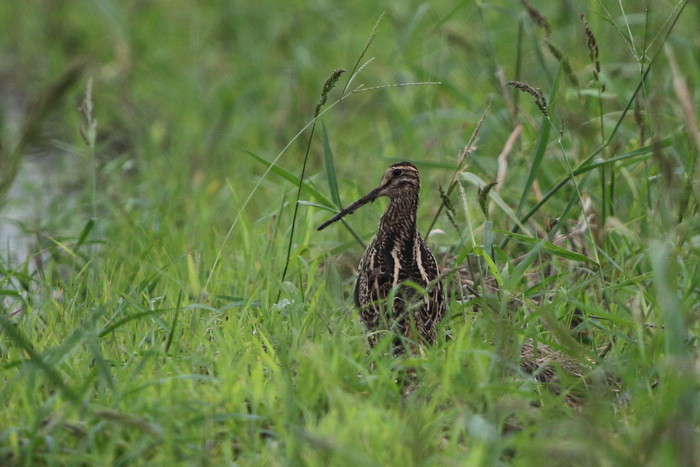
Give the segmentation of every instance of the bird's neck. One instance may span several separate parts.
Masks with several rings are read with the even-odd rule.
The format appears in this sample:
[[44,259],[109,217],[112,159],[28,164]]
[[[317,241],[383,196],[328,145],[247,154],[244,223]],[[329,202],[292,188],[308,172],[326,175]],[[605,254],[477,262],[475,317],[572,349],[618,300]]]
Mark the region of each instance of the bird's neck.
[[416,218],[418,202],[418,192],[412,191],[391,199],[389,204],[380,221],[378,234],[403,244],[414,241],[416,234]]

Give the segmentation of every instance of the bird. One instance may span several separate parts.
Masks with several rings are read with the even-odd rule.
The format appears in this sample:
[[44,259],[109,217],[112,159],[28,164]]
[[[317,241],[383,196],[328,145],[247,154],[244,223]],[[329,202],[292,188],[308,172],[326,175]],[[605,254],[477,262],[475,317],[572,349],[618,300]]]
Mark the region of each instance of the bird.
[[406,345],[415,348],[416,343],[433,344],[436,339],[436,327],[446,313],[447,302],[437,262],[429,248],[417,229],[417,212],[420,188],[419,170],[411,162],[399,162],[387,168],[378,186],[318,227],[319,231],[379,197],[388,197],[390,201],[380,220],[376,234],[366,249],[359,263],[354,290],[354,302],[359,311],[361,320],[369,331],[369,343],[373,348],[381,331],[393,332],[393,354],[402,353]]

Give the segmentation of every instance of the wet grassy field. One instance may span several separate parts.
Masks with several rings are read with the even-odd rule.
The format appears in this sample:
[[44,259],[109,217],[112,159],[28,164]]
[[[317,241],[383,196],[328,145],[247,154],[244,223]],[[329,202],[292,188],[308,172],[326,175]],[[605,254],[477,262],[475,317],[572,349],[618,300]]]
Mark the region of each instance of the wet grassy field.
[[[698,465],[700,287],[700,186],[698,109],[700,5],[696,2],[345,2],[241,2],[35,1],[0,3],[0,223],[13,229],[0,242],[0,461],[6,465]],[[355,268],[387,202],[380,200],[319,233],[316,227],[376,185],[387,166],[406,159],[421,170],[422,186],[418,223],[442,269],[450,303],[437,344],[394,358],[389,335],[372,350],[352,301]],[[340,68],[334,86],[323,84]]]

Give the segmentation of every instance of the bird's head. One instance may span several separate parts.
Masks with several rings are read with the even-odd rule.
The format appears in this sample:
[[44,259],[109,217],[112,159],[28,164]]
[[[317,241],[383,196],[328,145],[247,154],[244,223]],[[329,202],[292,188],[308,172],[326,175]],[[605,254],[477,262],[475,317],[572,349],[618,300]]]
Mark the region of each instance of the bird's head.
[[378,189],[377,197],[382,196],[386,196],[392,198],[399,196],[410,191],[418,191],[420,188],[420,180],[417,168],[412,164],[408,162],[402,162],[392,165],[388,168],[383,176]]
[[382,196],[386,196],[393,199],[412,193],[418,193],[420,186],[419,174],[417,168],[412,164],[408,162],[402,162],[392,165],[388,168],[383,176],[379,186],[364,196],[336,214],[333,218],[319,226],[317,230],[322,230],[330,224],[339,220],[346,215],[351,214],[357,209],[363,205],[373,201],[377,198]]

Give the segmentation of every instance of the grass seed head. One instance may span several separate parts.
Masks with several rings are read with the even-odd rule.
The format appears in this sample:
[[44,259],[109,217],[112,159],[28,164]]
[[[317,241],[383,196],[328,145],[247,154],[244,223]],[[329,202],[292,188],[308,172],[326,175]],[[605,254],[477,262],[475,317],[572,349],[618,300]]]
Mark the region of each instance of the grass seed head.
[[524,82],[516,81],[510,81],[505,84],[511,86],[512,86],[521,91],[530,94],[535,100],[537,106],[543,114],[544,116],[548,116],[547,101],[540,88],[536,88]]
[[526,0],[520,0],[522,4],[535,24],[543,29],[546,37],[549,37],[551,33],[551,27],[546,17],[534,7]]
[[591,61],[594,65],[594,79],[598,82],[598,75],[600,72],[599,49],[596,38],[591,29],[590,26],[583,13],[580,13],[580,18],[583,24],[587,43],[587,46],[589,50],[589,56]]
[[544,41],[548,49],[557,61],[561,62],[565,73],[569,80],[575,87],[579,87],[579,82],[577,77],[574,72],[568,59],[550,39],[546,38]]
[[449,221],[454,228],[458,231],[460,230],[457,224],[456,219],[456,213],[450,199],[448,195],[441,186],[438,185],[439,195],[445,207],[447,216]]
[[318,117],[321,109],[326,102],[328,93],[332,90],[335,85],[340,77],[345,71],[344,69],[335,69],[326,81],[323,86],[320,99],[315,109],[314,114],[314,118]]
[[489,217],[488,212],[488,194],[493,188],[497,186],[498,182],[493,181],[488,184],[478,189],[478,198],[480,207],[482,211],[487,218]]

